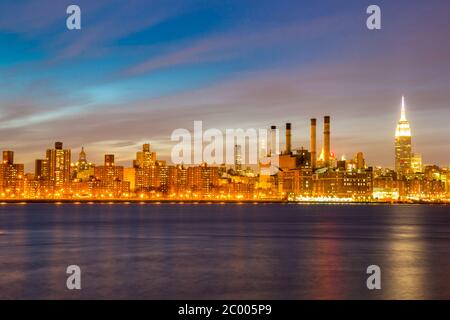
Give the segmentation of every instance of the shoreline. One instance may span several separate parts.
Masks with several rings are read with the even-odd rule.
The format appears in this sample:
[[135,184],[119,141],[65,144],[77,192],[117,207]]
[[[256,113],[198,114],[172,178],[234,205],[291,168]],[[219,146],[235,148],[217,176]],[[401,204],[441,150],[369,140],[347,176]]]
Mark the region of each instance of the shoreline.
[[427,202],[429,201],[397,201],[393,202],[385,201],[300,201],[278,200],[195,200],[181,200],[159,199],[113,199],[109,200],[101,199],[24,199],[0,199],[0,205],[9,204],[305,204],[310,205],[333,204],[340,205],[344,204],[351,205],[353,204],[358,205],[378,205],[382,204],[387,205],[421,204],[430,205],[446,205],[450,204],[449,202],[441,201]]

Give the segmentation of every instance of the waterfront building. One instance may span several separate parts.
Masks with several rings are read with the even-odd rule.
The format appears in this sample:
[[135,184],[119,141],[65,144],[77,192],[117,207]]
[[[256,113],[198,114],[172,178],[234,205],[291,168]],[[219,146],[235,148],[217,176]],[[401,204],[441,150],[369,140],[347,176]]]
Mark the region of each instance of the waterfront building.
[[136,188],[136,168],[134,167],[130,167],[128,168],[124,168],[124,181],[125,181],[129,182],[130,186],[130,192],[133,193],[135,192]]
[[134,162],[134,167],[144,168],[145,167],[149,167],[155,164],[156,160],[156,152],[151,151],[149,142],[142,145],[142,151],[138,151],[136,154],[136,159]]
[[64,192],[64,188],[68,187],[70,183],[71,173],[71,150],[67,149],[63,149],[63,142],[55,142],[55,149],[48,149],[46,152],[46,166],[49,167],[44,169],[48,171],[48,178],[50,182],[50,185],[54,187],[57,193]]
[[349,198],[357,200],[369,200],[372,198],[373,190],[373,171],[370,167],[363,170],[341,171],[336,169],[324,168],[316,171],[313,177],[313,197],[326,197]]
[[306,196],[311,196],[313,188],[312,173],[312,168],[306,167],[288,170],[284,170],[279,172],[278,183],[280,184],[280,188],[283,198],[290,194]]
[[187,179],[188,186],[194,197],[210,197],[218,185],[219,179],[219,172],[218,167],[213,167],[209,166],[205,163],[195,166],[187,168]]
[[150,144],[143,144],[142,151],[136,152],[136,159],[133,163],[135,170],[135,189],[137,193],[144,193],[152,191],[159,191],[161,184],[161,174],[166,170],[161,167],[165,166],[160,162],[156,162],[156,153],[150,150]]
[[168,193],[175,196],[182,198],[186,197],[186,193],[188,190],[187,184],[188,184],[187,172],[187,168],[182,165],[178,165],[174,166],[168,166]]
[[128,197],[130,192],[130,184],[128,181],[124,181],[124,167],[115,164],[115,158],[113,154],[106,154],[104,158],[104,165],[94,167],[95,182],[93,182],[93,187],[92,187],[94,196],[99,197]]
[[2,161],[0,165],[0,196],[3,198],[9,198],[20,197],[24,196],[24,165],[14,163],[14,151],[3,151],[3,157]]
[[35,174],[34,178],[37,180],[43,181],[43,180],[47,181],[50,180],[49,168],[48,161],[47,159],[36,159],[35,162]]

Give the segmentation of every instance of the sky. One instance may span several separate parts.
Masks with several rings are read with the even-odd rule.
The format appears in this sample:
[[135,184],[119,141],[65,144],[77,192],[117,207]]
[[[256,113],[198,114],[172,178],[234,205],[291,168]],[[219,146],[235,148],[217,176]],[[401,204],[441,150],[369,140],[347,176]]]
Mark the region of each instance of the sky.
[[[62,141],[72,152],[74,161],[83,145],[89,161],[100,163],[105,153],[114,153],[118,162],[128,166],[143,143],[149,142],[160,158],[167,159],[174,144],[169,137],[176,128],[193,129],[193,120],[203,120],[203,128],[265,128],[271,125],[283,127],[285,122],[292,122],[294,148],[309,147],[309,118],[318,118],[318,132],[322,132],[322,116],[331,115],[331,149],[339,158],[343,153],[349,158],[362,150],[369,165],[393,166],[395,125],[400,115],[401,96],[406,95],[406,108],[413,135],[413,151],[421,153],[426,164],[449,165],[450,119],[450,20],[450,2],[446,0],[414,1],[294,0],[290,1],[178,0],[151,1],[147,0],[47,0],[33,1],[1,0],[0,5],[0,150],[15,150],[15,161],[26,165],[26,171],[32,171],[34,159],[42,158],[55,141]],[[370,30],[366,28],[367,6],[377,4],[381,9],[382,30]],[[81,30],[68,30],[66,8],[75,3],[81,8]]]

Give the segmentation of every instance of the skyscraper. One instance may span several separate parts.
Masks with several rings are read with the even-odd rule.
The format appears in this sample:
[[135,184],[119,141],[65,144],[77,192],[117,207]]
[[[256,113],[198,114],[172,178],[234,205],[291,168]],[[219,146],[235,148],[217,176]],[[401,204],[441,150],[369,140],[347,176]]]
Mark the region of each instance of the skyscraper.
[[38,180],[43,180],[48,181],[49,179],[49,169],[48,160],[46,159],[36,159],[35,162],[35,178]]
[[6,197],[20,195],[23,191],[24,164],[14,164],[14,155],[13,151],[3,151],[3,159],[0,165],[0,197]]
[[130,189],[130,181],[124,181],[124,167],[115,164],[115,158],[113,154],[106,154],[104,157],[104,165],[96,166],[94,168],[94,172],[97,183],[95,192],[101,196],[106,194],[110,196],[119,197],[129,193]]
[[14,162],[14,152],[12,151],[3,151],[3,164],[13,164]]
[[70,177],[71,151],[67,149],[63,149],[63,142],[55,142],[55,149],[48,149],[46,153],[46,157],[48,162],[48,171],[50,180],[53,185],[58,188],[62,187],[70,182]]
[[150,150],[150,144],[146,143],[147,144],[143,144],[142,151],[138,151],[136,154],[136,159],[134,163],[134,166],[140,168],[153,166],[155,164],[156,160],[156,153]]
[[106,154],[104,157],[104,165],[100,166],[96,166],[94,169],[95,177],[101,181],[105,183],[106,187],[112,189],[114,181],[123,181],[123,166],[117,166],[115,163],[114,154]]
[[411,162],[412,173],[420,173],[423,171],[422,162],[422,155],[418,153],[412,153]]
[[135,189],[140,192],[143,191],[148,191],[157,189],[160,186],[159,173],[160,166],[157,164],[156,157],[156,153],[151,151],[150,144],[147,143],[142,145],[142,151],[138,151],[136,154],[136,160],[133,162],[135,170]]
[[412,155],[411,142],[411,131],[409,122],[406,118],[405,105],[405,99],[403,95],[402,99],[401,116],[396,128],[395,137],[395,169],[398,173],[403,174],[411,172],[411,159]]

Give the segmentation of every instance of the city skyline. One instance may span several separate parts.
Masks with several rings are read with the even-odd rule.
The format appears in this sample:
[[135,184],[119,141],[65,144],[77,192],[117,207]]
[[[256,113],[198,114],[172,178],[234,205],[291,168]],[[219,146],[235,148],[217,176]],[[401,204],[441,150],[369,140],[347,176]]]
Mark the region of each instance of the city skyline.
[[[328,202],[448,202],[450,193],[450,166],[423,165],[421,153],[413,152],[411,128],[406,116],[405,96],[402,96],[400,117],[394,135],[395,170],[371,165],[363,151],[355,151],[353,157],[340,156],[333,151],[333,119],[328,115],[323,116],[322,133],[322,144],[318,143],[317,118],[310,118],[309,148],[292,146],[292,123],[285,123],[283,144],[279,127],[272,125],[262,138],[256,138],[256,131],[227,131],[225,145],[220,130],[214,129],[214,138],[207,141],[208,130],[203,132],[198,123],[194,123],[195,130],[193,141],[190,132],[182,129],[184,137],[172,155],[172,161],[161,160],[149,143],[142,144],[142,149],[136,152],[134,160],[125,166],[118,163],[113,153],[104,153],[103,164],[89,162],[84,146],[79,153],[78,161],[73,161],[71,148],[64,148],[63,142],[56,141],[53,148],[47,149],[43,158],[36,159],[34,173],[25,170],[24,165],[14,160],[14,150],[2,150],[3,159],[0,165],[0,199],[13,200],[67,200],[71,201],[82,200],[145,200],[194,201],[198,200],[229,201],[271,201]],[[231,150],[231,154],[217,158],[217,153],[222,154],[217,148]],[[249,166],[247,160],[254,158],[255,166]]]
[[[258,127],[289,122],[293,124],[293,146],[308,146],[309,118],[331,113],[334,120],[333,150],[340,154],[350,154],[361,149],[373,165],[394,167],[392,151],[392,133],[398,118],[398,96],[407,95],[408,117],[414,127],[413,148],[422,152],[424,163],[448,164],[450,94],[444,84],[450,82],[447,58],[450,52],[446,31],[450,25],[446,16],[450,5],[442,1],[422,2],[401,1],[382,4],[383,26],[381,30],[369,31],[365,26],[365,5],[352,0],[339,5],[331,1],[284,1],[282,6],[261,0],[257,6],[238,5],[233,1],[205,5],[198,1],[175,2],[170,6],[162,2],[134,1],[128,4],[108,1],[78,1],[83,13],[83,28],[77,32],[65,29],[65,2],[41,1],[37,7],[28,0],[20,3],[2,2],[0,10],[20,19],[4,18],[0,23],[0,45],[5,49],[0,55],[0,144],[2,148],[16,150],[17,161],[29,167],[53,141],[62,141],[76,151],[86,147],[93,162],[101,162],[104,153],[114,153],[122,165],[132,160],[131,154],[146,141],[151,141],[163,159],[168,159],[171,146],[170,134],[174,129],[189,127],[193,120],[202,120],[206,126],[220,129]],[[122,19],[133,22],[122,25]]]
[[[412,136],[409,122],[406,118],[406,111],[405,96],[402,96],[399,121],[395,130],[395,135],[396,139],[400,136],[404,135],[406,131],[408,131],[406,135],[409,139],[409,151],[412,155],[416,154],[410,150],[413,149],[417,150],[414,143],[416,136],[412,139]],[[292,149],[310,148],[310,143],[308,140],[309,124],[304,128],[302,128],[301,137],[298,137],[299,129],[295,130],[289,129],[290,132],[290,138],[295,143],[289,142],[295,146]],[[101,162],[105,154],[124,154],[116,151],[120,150],[121,146],[116,146],[115,151],[113,148],[104,150],[102,145],[96,145],[105,151],[104,153],[98,154],[95,148],[91,150],[92,163]],[[333,147],[330,151],[337,158],[350,156],[358,152],[362,151],[366,154],[365,150],[352,150],[347,154],[340,151]],[[395,152],[392,157],[392,164],[383,166],[369,160],[371,166],[390,168],[398,170]],[[128,164],[133,161],[133,157],[128,153],[116,162],[117,164],[126,166]],[[41,156],[39,156],[31,160],[32,162],[25,163],[26,172],[33,172],[36,168],[35,160]],[[317,140],[318,144],[318,151],[317,158],[320,158],[320,151],[324,152],[323,147],[325,144],[323,137]],[[133,153],[144,144],[149,143],[153,144],[152,140],[150,139],[132,146],[135,148],[129,152]],[[79,149],[82,154],[87,149],[86,144],[82,144],[79,148],[70,147],[70,150],[74,151]],[[448,163],[443,163],[423,162],[424,165],[430,165],[434,164],[445,167],[449,165]],[[160,159],[171,163],[170,156],[163,153]],[[175,146],[175,142],[171,141],[169,136],[167,144],[171,147]],[[286,144],[280,141],[278,147],[281,151]],[[333,145],[334,145],[335,136],[339,136],[339,133],[333,133]],[[22,162],[20,156],[16,156],[17,162]],[[247,128],[235,127],[234,129],[249,129]],[[2,148],[2,150],[12,150],[12,148]],[[406,124],[407,128],[402,127],[402,123]],[[303,145],[294,145],[299,142],[300,141]],[[420,153],[421,161],[422,164],[422,153]],[[265,126],[269,128],[271,126],[267,125]],[[242,163],[242,165],[247,165],[246,163]],[[292,130],[295,134],[291,134]],[[428,158],[425,153],[425,158]],[[279,124],[276,125],[280,128]],[[57,139],[52,140],[57,141]]]
[[[415,154],[420,157],[420,165],[429,165],[436,164],[445,167],[449,164],[423,163],[422,158],[422,154],[412,151],[414,144],[413,145],[411,130],[409,122],[406,118],[406,111],[405,96],[401,96],[401,105],[399,121],[395,130],[395,153],[393,157],[393,165],[381,166],[371,162],[369,159],[368,163],[372,166],[390,168],[401,172],[397,157],[397,139],[408,139],[406,154],[413,158]],[[281,150],[289,145],[289,149],[291,149],[292,143],[292,136],[297,143],[299,139],[292,132],[291,123],[288,123],[289,129],[289,138],[288,138],[286,134],[286,142],[279,141],[278,150]],[[324,138],[315,139],[314,147],[317,143],[318,147],[317,154],[314,150],[315,159],[318,159],[324,156],[324,146],[330,144],[330,139],[328,136],[328,143],[325,142]],[[333,148],[327,152],[331,152],[336,159],[352,155],[365,150],[353,150],[350,154],[345,154]],[[121,159],[115,163],[126,166],[135,159],[131,158],[128,158],[129,154],[125,159]],[[302,148],[311,149],[312,144],[306,140],[305,145],[294,145],[293,148],[297,150]],[[96,159],[90,162],[95,163],[101,161],[105,154],[115,154],[114,150],[110,149],[111,150],[105,150],[105,153],[101,154],[101,159]],[[27,170],[24,172],[31,172],[36,169],[36,163],[34,158],[33,160],[33,164],[28,166]],[[170,157],[163,155],[160,159],[172,164]],[[86,155],[85,150],[85,145],[80,146],[80,153]],[[242,165],[252,167],[254,165],[242,162]],[[280,128],[278,123],[277,126],[267,126],[267,127]],[[152,141],[144,141],[142,144],[147,144]],[[171,141],[170,144],[174,146],[175,142]],[[8,150],[12,151],[11,149],[3,148],[4,151]],[[267,141],[268,145],[267,147],[270,147],[270,141]],[[302,130],[303,131],[309,130],[309,127]],[[77,150],[77,148],[70,148],[70,150]],[[93,154],[95,154],[97,150],[93,149]],[[411,165],[411,158],[407,167]],[[208,144],[204,142],[203,148]],[[194,163],[190,164],[188,163],[185,165],[194,165]],[[238,128],[246,130],[247,128]],[[135,146],[138,148],[142,145]],[[278,134],[282,134],[280,130]],[[331,149],[329,145],[327,149]],[[72,158],[68,160],[72,162]],[[250,147],[246,145],[245,148]],[[289,143],[287,141],[289,139]]]

